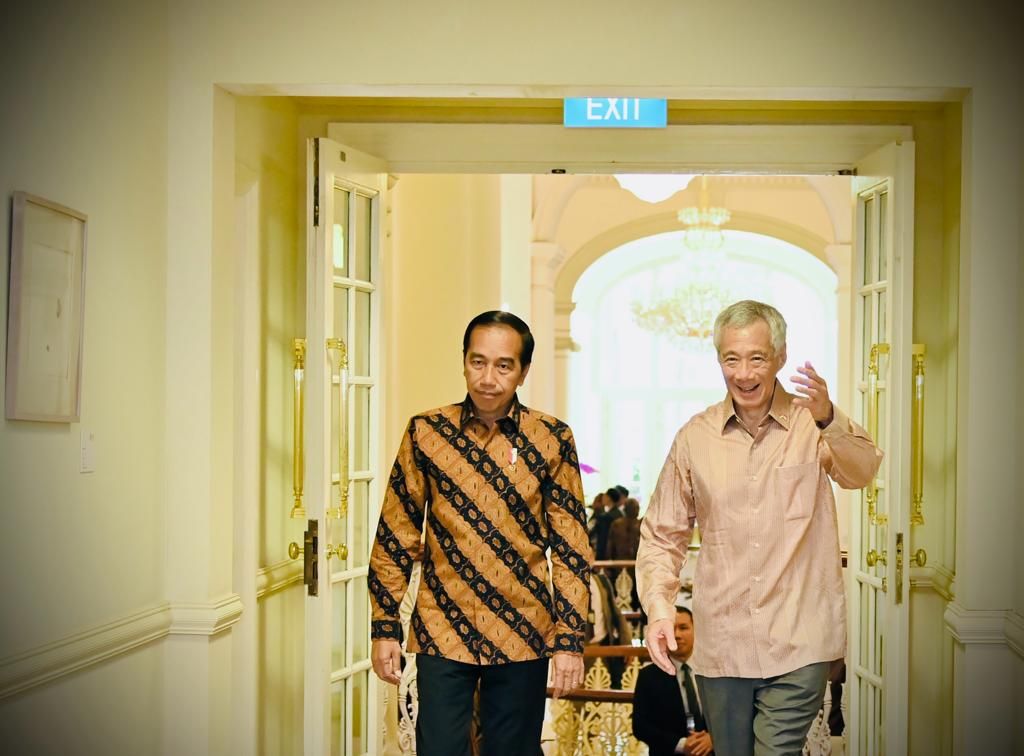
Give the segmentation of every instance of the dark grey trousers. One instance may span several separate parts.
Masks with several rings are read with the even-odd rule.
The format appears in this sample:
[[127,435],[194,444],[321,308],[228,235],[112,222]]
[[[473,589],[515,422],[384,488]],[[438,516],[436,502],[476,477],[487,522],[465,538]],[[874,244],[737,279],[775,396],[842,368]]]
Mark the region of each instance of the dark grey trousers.
[[780,676],[764,679],[696,676],[700,698],[716,756],[799,756],[812,723],[823,703],[829,667],[828,661],[809,665]]

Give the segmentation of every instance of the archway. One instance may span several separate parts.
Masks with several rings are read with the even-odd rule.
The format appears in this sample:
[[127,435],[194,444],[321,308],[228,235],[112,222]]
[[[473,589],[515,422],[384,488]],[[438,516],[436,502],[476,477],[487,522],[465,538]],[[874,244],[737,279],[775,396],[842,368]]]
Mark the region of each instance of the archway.
[[[621,244],[593,261],[579,278],[571,296],[575,306],[570,318],[570,335],[576,349],[567,355],[567,384],[573,386],[567,397],[566,417],[574,429],[581,460],[600,471],[583,477],[589,496],[614,484],[626,484],[641,501],[650,493],[674,433],[690,416],[723,397],[724,391],[711,344],[643,327],[636,316],[636,304],[647,305],[673,297],[676,289],[691,273],[680,230],[649,235]],[[809,359],[833,385],[838,377],[838,329],[837,274],[808,250],[772,236],[728,229],[722,251],[728,261],[720,283],[729,299],[753,298],[774,303],[788,320],[790,362],[779,378],[788,389],[792,365]]]

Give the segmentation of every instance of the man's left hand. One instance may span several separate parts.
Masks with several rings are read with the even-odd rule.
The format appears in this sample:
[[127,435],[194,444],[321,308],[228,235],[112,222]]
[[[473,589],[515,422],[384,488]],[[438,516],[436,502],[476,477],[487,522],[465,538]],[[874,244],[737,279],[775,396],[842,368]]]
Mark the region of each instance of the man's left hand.
[[557,698],[572,690],[582,686],[584,665],[582,656],[572,654],[564,652],[558,652],[553,655],[550,663],[553,693],[553,697]]
[[810,411],[815,422],[821,425],[827,425],[833,418],[833,406],[829,397],[826,383],[816,371],[810,362],[805,362],[804,365],[796,368],[799,375],[791,376],[790,380],[795,384],[795,390],[801,395],[793,400],[793,405],[805,407]]

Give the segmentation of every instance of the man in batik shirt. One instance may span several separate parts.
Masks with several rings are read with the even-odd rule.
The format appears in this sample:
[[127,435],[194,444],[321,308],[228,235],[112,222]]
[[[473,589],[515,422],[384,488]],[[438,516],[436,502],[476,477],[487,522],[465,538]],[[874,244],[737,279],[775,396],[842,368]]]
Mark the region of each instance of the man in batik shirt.
[[480,717],[484,753],[517,755],[539,751],[550,659],[552,688],[557,696],[582,684],[582,651],[589,597],[591,555],[575,444],[570,428],[557,419],[521,405],[515,393],[529,372],[534,342],[527,324],[509,312],[489,311],[471,320],[463,337],[463,367],[468,394],[463,402],[418,414],[409,423],[392,470],[371,555],[368,579],[372,606],[373,669],[382,681],[399,683],[402,634],[398,609],[408,588],[414,557],[422,549],[422,576],[412,616],[408,650],[417,653],[419,705],[416,733],[418,756],[468,755],[474,691],[480,685]]

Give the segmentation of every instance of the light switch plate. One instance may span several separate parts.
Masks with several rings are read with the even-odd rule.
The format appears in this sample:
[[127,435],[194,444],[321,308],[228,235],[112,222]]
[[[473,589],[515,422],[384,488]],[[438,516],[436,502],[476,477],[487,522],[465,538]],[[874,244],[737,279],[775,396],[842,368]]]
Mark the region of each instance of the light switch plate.
[[93,432],[82,428],[81,436],[80,473],[91,473],[95,471],[95,461],[94,444],[95,440]]

